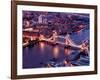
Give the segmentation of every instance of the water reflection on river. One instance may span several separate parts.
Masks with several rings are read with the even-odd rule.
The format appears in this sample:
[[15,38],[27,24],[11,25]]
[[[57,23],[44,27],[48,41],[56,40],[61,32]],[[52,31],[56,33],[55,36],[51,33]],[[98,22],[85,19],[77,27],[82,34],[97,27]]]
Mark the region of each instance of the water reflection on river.
[[[44,67],[44,64],[50,62],[50,60],[55,59],[57,59],[57,62],[63,62],[65,59],[69,61],[70,62],[71,60],[73,64],[76,65],[89,65],[89,56],[84,56],[82,52],[82,55],[80,55],[79,50],[74,50],[70,48],[69,49],[65,48],[63,47],[65,46],[57,45],[52,45],[46,42],[39,42],[39,43],[33,46],[29,47],[27,47],[23,48],[23,68],[39,68]],[[71,35],[71,39],[77,44],[81,44],[83,40],[84,41],[86,39],[90,40],[89,39],[89,31],[87,30],[82,31],[84,32],[76,33]],[[80,57],[80,60],[76,61],[76,57],[77,58]],[[66,63],[65,61],[64,63]]]
[[43,64],[40,63],[46,63],[52,59],[52,58],[56,58],[58,61],[59,62],[64,61],[62,60],[66,58],[65,57],[69,55],[72,51],[71,49],[63,49],[65,48],[59,45],[51,45],[45,42],[39,42],[39,43],[31,47],[27,47],[23,48],[23,68],[36,68],[43,67]]

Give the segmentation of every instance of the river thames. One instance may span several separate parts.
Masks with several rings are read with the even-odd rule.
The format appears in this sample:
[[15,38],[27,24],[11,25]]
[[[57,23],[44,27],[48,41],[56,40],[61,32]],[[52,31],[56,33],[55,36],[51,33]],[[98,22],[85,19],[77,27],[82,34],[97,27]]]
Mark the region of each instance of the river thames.
[[[57,65],[62,67],[64,66],[63,63],[64,60],[68,60],[70,63],[71,64],[75,66],[88,66],[89,64],[89,55],[85,55],[84,57],[84,53],[81,53],[81,56],[80,54],[80,50],[78,49],[65,48],[64,46],[58,45],[53,45],[46,42],[40,42],[34,45],[29,47],[29,46],[23,48],[23,68],[38,68],[47,67],[47,64],[50,64],[48,63],[52,64],[53,67],[58,67],[54,65]],[[88,39],[90,38],[84,35],[88,35],[89,37],[89,30],[87,29],[85,30],[81,31],[83,32],[73,34],[70,36],[72,40],[74,40],[76,44],[81,44],[82,41],[86,39]],[[67,66],[72,66],[68,64]],[[55,64],[51,63],[54,62],[55,62]]]

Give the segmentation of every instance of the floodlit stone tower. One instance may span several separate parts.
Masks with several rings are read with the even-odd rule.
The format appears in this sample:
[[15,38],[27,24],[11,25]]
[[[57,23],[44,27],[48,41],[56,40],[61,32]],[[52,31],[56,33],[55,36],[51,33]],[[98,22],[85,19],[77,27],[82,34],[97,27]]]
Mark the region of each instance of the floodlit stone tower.
[[38,23],[42,23],[43,21],[42,17],[44,16],[42,15],[41,14],[38,18]]

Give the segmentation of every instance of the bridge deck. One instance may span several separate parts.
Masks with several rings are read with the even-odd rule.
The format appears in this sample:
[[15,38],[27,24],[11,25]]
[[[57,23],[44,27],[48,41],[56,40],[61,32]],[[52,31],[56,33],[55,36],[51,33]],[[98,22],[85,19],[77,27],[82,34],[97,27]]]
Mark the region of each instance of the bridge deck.
[[67,45],[66,43],[58,41],[55,41],[47,39],[43,39],[43,41],[51,42],[57,44],[55,43],[65,46],[69,46],[81,49],[81,45],[77,45],[71,42],[71,44]]
[[[71,37],[58,36],[54,36],[57,38],[58,37],[63,38],[68,40],[69,44],[65,43],[66,42],[55,41],[50,38],[46,39],[48,38],[43,38],[39,40],[41,41],[45,41],[56,44],[56,43],[61,45],[68,46],[69,45],[73,47],[81,49],[81,45],[78,45],[73,42],[70,38]],[[22,36],[24,37],[31,38],[31,36]],[[22,45],[26,45],[28,44],[24,44]]]

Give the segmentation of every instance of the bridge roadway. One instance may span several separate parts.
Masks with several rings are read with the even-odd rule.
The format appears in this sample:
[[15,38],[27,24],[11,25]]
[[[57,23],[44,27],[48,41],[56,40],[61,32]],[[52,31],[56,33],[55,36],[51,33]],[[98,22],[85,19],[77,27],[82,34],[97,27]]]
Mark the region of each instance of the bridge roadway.
[[[65,46],[69,46],[83,50],[86,50],[89,54],[89,50],[88,47],[83,45],[84,44],[78,45],[72,41],[72,40],[69,35],[65,36],[66,37],[62,36],[53,36],[49,38],[45,38],[42,34],[42,37],[39,37],[39,41],[44,41],[56,44],[59,44]],[[65,39],[65,42],[57,41],[57,38],[61,38]],[[24,36],[23,34],[23,37],[26,37],[31,39],[32,40],[33,40],[32,36]],[[23,43],[23,46],[25,46],[29,45],[29,42],[25,42],[27,43]]]
[[57,37],[62,38],[63,38],[67,41],[65,42],[58,41],[56,40],[52,40],[52,38],[47,38],[49,39],[45,38],[40,39],[40,41],[44,41],[51,42],[57,44],[55,43],[60,44],[66,46],[70,46],[81,49],[82,47],[82,45],[78,45],[73,42],[70,38],[69,36],[63,37],[65,36],[55,36],[55,38],[59,38]]
[[[47,38],[44,38],[44,37],[39,39],[39,41],[47,41],[47,42],[55,43],[55,44],[57,43],[57,44],[64,45],[64,46],[68,46],[68,45],[73,47],[76,47],[76,48],[81,48],[81,45],[78,45],[73,42],[69,37],[64,37],[64,36],[55,36],[55,38],[59,37],[59,38],[63,38],[66,39],[68,43],[61,42],[56,40],[56,41],[51,39],[51,38],[48,38],[48,39]],[[32,37],[31,36],[23,36],[23,37],[26,37],[31,39]],[[28,44],[28,42],[23,44],[23,46],[24,46]],[[68,44],[69,43],[69,44]]]

